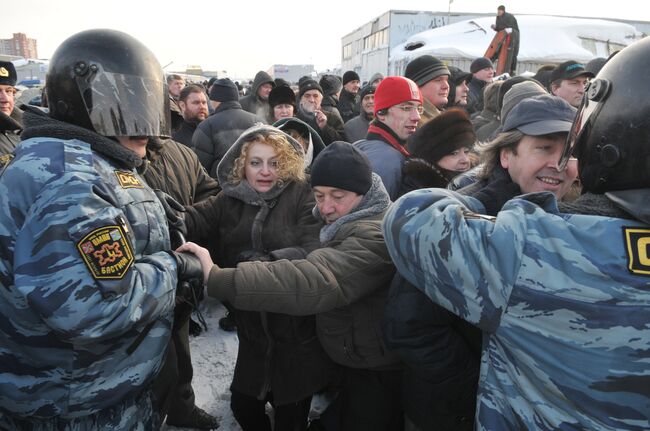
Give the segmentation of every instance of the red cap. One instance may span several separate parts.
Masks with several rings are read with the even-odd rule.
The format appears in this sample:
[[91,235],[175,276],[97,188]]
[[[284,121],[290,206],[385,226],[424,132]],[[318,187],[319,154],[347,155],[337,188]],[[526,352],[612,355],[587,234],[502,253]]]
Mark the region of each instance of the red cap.
[[423,103],[422,95],[416,83],[406,77],[396,76],[389,76],[382,80],[377,87],[375,92],[374,107],[375,116],[379,110],[385,109],[403,102],[412,101]]

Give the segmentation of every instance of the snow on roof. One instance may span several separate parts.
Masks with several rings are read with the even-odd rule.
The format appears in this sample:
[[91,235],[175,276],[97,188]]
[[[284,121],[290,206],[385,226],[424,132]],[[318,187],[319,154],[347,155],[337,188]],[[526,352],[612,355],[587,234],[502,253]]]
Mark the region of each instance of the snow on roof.
[[[554,16],[522,15],[517,18],[521,34],[520,47],[518,61],[544,62],[549,61],[561,62],[567,60],[588,61],[597,55],[583,46],[583,40],[593,40],[604,44],[608,42],[626,46],[643,36],[633,25],[600,19],[589,19],[558,17]],[[495,21],[495,17],[486,17],[463,21],[418,33],[408,38],[406,42],[395,47],[391,52],[391,61],[413,58],[426,54],[442,57],[473,59],[484,55],[495,33],[490,27]],[[422,44],[419,48],[406,51],[405,47]],[[601,57],[609,54],[596,53]]]

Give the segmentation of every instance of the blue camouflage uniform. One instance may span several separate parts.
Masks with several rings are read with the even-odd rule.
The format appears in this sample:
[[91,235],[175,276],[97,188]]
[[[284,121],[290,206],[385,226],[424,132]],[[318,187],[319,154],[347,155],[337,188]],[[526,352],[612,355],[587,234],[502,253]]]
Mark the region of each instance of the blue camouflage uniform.
[[637,221],[602,216],[559,214],[554,196],[548,193],[532,194],[508,201],[496,218],[475,215],[484,209],[476,199],[440,189],[426,189],[409,193],[396,202],[385,218],[384,233],[388,248],[399,272],[435,302],[483,330],[483,348],[477,414],[477,430],[648,430],[650,425],[650,226]]
[[103,157],[83,141],[36,137],[20,143],[14,159],[0,178],[0,429],[30,427],[34,429],[152,429],[152,404],[150,382],[161,367],[170,337],[177,273],[175,259],[165,252],[170,246],[165,214],[154,193],[133,170],[121,168],[111,159]]

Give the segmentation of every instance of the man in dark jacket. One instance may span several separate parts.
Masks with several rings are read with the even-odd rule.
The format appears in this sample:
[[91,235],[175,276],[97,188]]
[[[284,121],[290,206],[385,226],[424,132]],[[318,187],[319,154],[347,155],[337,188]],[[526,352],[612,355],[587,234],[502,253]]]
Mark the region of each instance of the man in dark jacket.
[[207,98],[204,88],[200,85],[194,84],[190,84],[181,90],[179,101],[179,105],[182,113],[183,121],[178,130],[172,132],[172,138],[176,141],[181,143],[189,147],[191,146],[192,137],[199,123],[207,118],[209,114]]
[[311,184],[316,200],[313,216],[325,222],[320,232],[321,248],[312,251],[305,258],[293,260],[283,259],[272,262],[242,262],[235,269],[214,267],[207,251],[193,244],[186,245],[186,250],[199,254],[206,274],[209,295],[232,303],[237,309],[287,313],[301,316],[315,314],[318,337],[327,354],[342,367],[343,376],[339,396],[335,402],[341,411],[332,429],[344,431],[398,431],[403,429],[403,417],[400,399],[401,365],[396,356],[385,348],[382,340],[380,322],[384,312],[389,283],[395,272],[387,253],[381,232],[381,221],[390,201],[380,178],[373,174],[367,157],[347,142],[335,142],[322,151],[312,165]]
[[[218,193],[220,189],[217,181],[209,176],[192,150],[170,139],[160,140],[151,138],[147,144],[146,161],[141,173],[150,188],[162,190],[183,205],[192,205]],[[177,300],[174,310],[174,322],[171,340],[175,349],[175,355],[169,355],[166,360],[173,360],[178,371],[178,381],[171,391],[166,421],[169,425],[207,430],[217,428],[219,424],[217,419],[195,405],[195,398],[192,384],[193,371],[189,341],[189,331],[190,317],[193,310],[189,304]]]
[[351,70],[344,73],[343,78],[343,88],[339,100],[339,111],[345,124],[347,122],[359,114],[359,107],[357,101],[357,97],[360,87],[360,76],[354,71]]
[[[15,107],[15,95],[16,91],[15,86],[17,79],[17,75],[13,63],[4,61],[0,61],[0,157],[8,161],[8,157],[2,157],[12,153],[14,149],[20,140],[19,135],[22,129],[22,111]],[[0,162],[0,168],[6,163]]]
[[339,106],[339,100],[342,88],[342,83],[339,76],[326,74],[322,76],[319,82],[319,84],[323,90],[323,99],[320,106],[332,110],[337,110],[340,115]]
[[480,57],[471,62],[470,71],[472,74],[472,79],[468,82],[469,90],[467,106],[467,111],[471,114],[475,112],[480,112],[483,110],[484,90],[485,86],[493,81],[494,72],[494,68],[490,60],[485,57]]
[[239,96],[238,89],[228,77],[215,81],[210,92],[210,99],[216,107],[214,114],[200,124],[192,137],[191,147],[196,153],[201,163],[212,177],[216,178],[217,166],[223,156],[243,132],[257,123],[264,123],[264,119],[243,110],[239,102]]
[[361,112],[355,117],[345,123],[344,129],[349,142],[353,143],[366,137],[370,123],[374,118],[374,97],[376,86],[368,84],[361,89],[359,93],[359,105],[358,110]]
[[264,119],[268,118],[270,108],[268,100],[269,94],[276,84],[272,77],[267,73],[263,71],[259,71],[256,75],[253,82],[250,94],[242,98],[240,102],[242,109]]
[[498,8],[495,24],[491,25],[492,29],[498,32],[504,30],[510,35],[511,39],[510,45],[507,49],[511,51],[508,56],[509,66],[507,69],[512,77],[516,74],[517,59],[520,41],[520,34],[517,21],[513,14],[507,13],[504,5],[500,5]]
[[338,110],[321,106],[323,98],[324,92],[322,88],[317,82],[309,78],[302,80],[299,86],[299,108],[296,117],[308,124],[318,132],[326,146],[337,140],[346,141],[344,126]]

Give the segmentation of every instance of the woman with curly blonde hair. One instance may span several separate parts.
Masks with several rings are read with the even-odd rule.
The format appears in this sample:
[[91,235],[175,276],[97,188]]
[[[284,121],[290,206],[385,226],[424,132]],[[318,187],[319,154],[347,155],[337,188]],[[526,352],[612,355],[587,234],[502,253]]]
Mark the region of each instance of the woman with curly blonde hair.
[[[239,262],[304,258],[309,251],[319,247],[319,231],[322,224],[311,215],[315,202],[304,172],[304,155],[301,145],[289,135],[272,126],[257,126],[246,130],[224,156],[217,169],[217,178],[223,190],[215,197],[187,208],[186,219],[188,238],[205,246],[210,250],[213,260],[222,268],[235,268]],[[239,351],[232,384],[231,410],[244,431],[268,431],[272,429],[265,411],[267,401],[274,407],[274,430],[306,430],[312,394],[326,386],[332,376],[332,364],[317,340],[314,316],[292,316],[276,313],[233,310],[231,314],[234,318],[239,338]]]

